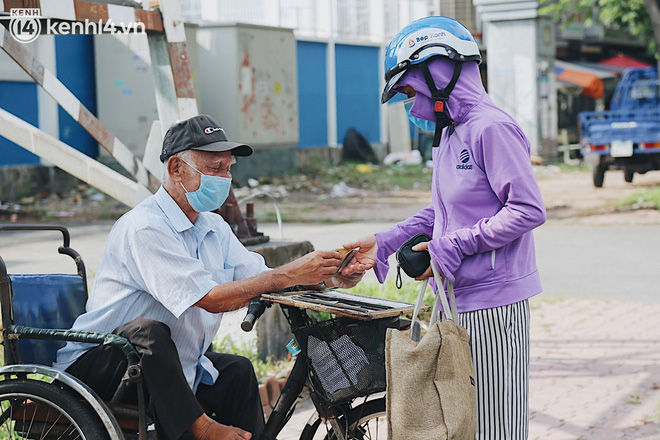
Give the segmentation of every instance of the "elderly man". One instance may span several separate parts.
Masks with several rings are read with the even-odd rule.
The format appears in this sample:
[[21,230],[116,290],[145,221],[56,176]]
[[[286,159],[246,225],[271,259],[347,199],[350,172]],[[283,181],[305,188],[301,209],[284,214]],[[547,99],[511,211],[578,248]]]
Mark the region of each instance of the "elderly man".
[[[228,141],[223,128],[208,115],[200,115],[176,124],[166,132],[160,159],[166,163],[166,176],[160,189],[118,220],[110,232],[105,250],[85,312],[74,323],[74,329],[116,333],[129,339],[140,353],[145,383],[150,396],[159,438],[175,440],[188,431],[194,439],[258,439],[262,433],[264,421],[256,378],[250,362],[243,357],[207,351],[219,328],[223,312],[242,308],[261,293],[278,291],[294,285],[313,285],[321,282],[348,287],[357,284],[362,274],[345,276],[335,274],[341,259],[337,251],[316,251],[275,269],[269,269],[260,255],[249,251],[239,242],[221,216],[210,212],[220,207],[228,196],[231,184],[230,168],[235,156],[248,156],[253,152],[250,146]],[[111,397],[125,371],[126,361],[118,349],[79,343],[68,343],[59,353],[56,365],[83,380],[105,400]],[[211,416],[204,412],[200,403],[204,405]]]

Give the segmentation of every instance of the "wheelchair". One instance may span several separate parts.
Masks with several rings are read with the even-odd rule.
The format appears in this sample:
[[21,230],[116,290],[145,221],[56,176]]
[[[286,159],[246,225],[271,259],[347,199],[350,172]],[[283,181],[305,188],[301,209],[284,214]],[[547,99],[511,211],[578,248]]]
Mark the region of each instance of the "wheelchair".
[[[59,231],[63,237],[63,244],[57,251],[72,258],[76,268],[76,274],[9,274],[4,261],[0,256],[0,293],[4,362],[0,370],[0,439],[31,439],[144,440],[157,438],[147,406],[138,353],[127,339],[113,334],[69,330],[77,317],[84,312],[88,294],[85,266],[81,256],[70,247],[70,234],[63,225],[15,225],[0,225],[0,231]],[[110,401],[104,401],[84,383],[71,375],[52,367],[57,351],[69,341],[110,345],[120,349],[127,358],[128,366],[121,383]],[[120,403],[129,387],[137,387],[137,406]]]

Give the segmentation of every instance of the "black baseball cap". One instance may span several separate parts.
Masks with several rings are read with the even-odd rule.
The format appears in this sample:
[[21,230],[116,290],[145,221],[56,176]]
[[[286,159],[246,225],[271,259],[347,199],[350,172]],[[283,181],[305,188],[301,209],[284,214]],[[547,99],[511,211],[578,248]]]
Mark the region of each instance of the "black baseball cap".
[[199,115],[175,124],[169,128],[164,137],[162,151],[160,158],[161,162],[165,162],[171,156],[182,151],[189,150],[194,150],[215,152],[230,151],[233,156],[248,156],[252,154],[253,150],[250,146],[244,144],[232,142],[228,140],[225,132],[217,121],[208,115]]

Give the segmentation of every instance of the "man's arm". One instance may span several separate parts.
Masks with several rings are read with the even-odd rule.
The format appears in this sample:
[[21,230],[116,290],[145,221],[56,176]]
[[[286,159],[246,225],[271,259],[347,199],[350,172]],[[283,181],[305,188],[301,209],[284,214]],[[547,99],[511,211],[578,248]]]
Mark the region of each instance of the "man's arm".
[[256,297],[263,293],[276,292],[295,285],[313,285],[332,277],[336,272],[340,262],[340,254],[336,251],[315,251],[270,271],[259,274],[255,276],[227,283],[216,285],[203,297],[195,303],[196,306],[212,313],[219,313],[238,309],[246,306],[252,298]]

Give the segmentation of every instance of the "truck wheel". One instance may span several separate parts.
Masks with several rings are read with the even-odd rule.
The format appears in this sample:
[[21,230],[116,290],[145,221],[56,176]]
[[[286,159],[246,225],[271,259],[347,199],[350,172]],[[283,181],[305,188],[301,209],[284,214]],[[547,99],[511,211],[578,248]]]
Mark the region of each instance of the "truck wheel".
[[604,177],[606,169],[607,168],[601,165],[597,165],[593,167],[592,172],[593,182],[594,186],[599,188],[603,186]]
[[631,183],[633,180],[634,171],[627,168],[625,168],[624,171],[624,180],[629,183]]

